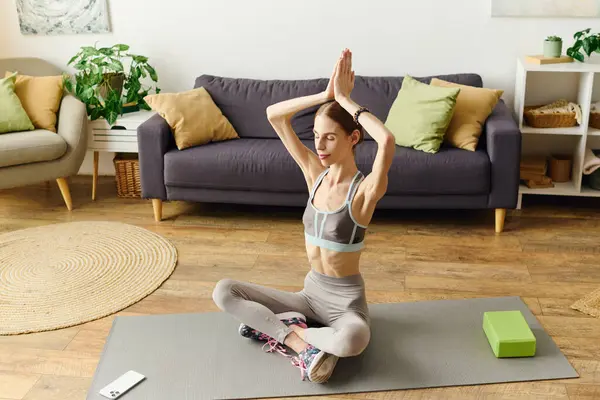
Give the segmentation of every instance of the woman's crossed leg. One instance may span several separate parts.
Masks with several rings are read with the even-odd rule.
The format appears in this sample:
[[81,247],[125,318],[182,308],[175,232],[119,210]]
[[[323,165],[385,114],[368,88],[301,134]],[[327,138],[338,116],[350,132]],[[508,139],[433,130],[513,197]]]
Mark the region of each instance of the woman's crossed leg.
[[230,314],[242,323],[239,331],[245,336],[264,341],[271,345],[270,350],[276,350],[282,354],[289,357],[285,350],[277,343],[283,343],[298,353],[298,357],[292,357],[292,363],[301,369],[303,378],[308,377],[311,381],[321,383],[328,380],[337,362],[338,358],[305,342],[293,331],[294,327],[306,327],[306,319],[316,319],[305,296],[300,292],[287,292],[251,283],[228,279],[223,279],[217,283],[213,292],[213,300],[220,309]]

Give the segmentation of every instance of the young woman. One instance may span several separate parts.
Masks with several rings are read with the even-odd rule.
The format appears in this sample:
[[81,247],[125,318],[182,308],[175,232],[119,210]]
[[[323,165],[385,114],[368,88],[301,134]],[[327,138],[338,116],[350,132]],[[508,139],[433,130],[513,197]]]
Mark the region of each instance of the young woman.
[[[267,107],[267,116],[286,148],[303,172],[310,195],[303,217],[307,253],[311,267],[304,281],[304,288],[299,292],[286,292],[254,284],[227,279],[218,282],[213,293],[213,299],[220,309],[231,314],[241,322],[240,331],[241,336],[267,342],[270,347],[268,351],[276,351],[292,359],[292,363],[302,370],[302,378],[319,383],[326,382],[331,375],[339,357],[356,356],[364,350],[370,341],[370,322],[363,279],[359,269],[359,261],[366,230],[378,202],[387,191],[388,173],[395,151],[394,138],[381,121],[351,99],[351,92],[354,86],[354,75],[351,52],[345,48],[337,62],[326,90],[321,93],[288,100]],[[303,109],[323,103],[315,115],[314,134],[316,154],[304,145],[293,130],[291,123],[292,116]],[[363,127],[379,145],[371,172],[366,178],[357,168],[354,155],[355,146],[363,140]],[[290,356],[283,344],[295,351],[298,356]],[[323,327],[308,327],[307,321],[314,321]]]

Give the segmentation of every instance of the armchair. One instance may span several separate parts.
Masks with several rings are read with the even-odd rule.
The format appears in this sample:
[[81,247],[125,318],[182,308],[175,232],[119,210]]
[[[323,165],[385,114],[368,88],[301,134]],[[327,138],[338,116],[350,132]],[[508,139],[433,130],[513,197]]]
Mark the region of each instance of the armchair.
[[[72,202],[67,178],[78,173],[86,153],[88,136],[87,124],[88,120],[85,105],[72,95],[66,94],[62,97],[57,117],[57,133],[41,129],[31,131],[15,132],[0,134],[0,189],[10,188],[28,185],[51,180],[56,180],[68,210],[72,210]],[[11,59],[0,59],[0,72],[3,78],[6,71],[16,71],[20,74],[34,76],[62,75],[62,71],[53,65],[41,59],[35,58],[13,58]]]

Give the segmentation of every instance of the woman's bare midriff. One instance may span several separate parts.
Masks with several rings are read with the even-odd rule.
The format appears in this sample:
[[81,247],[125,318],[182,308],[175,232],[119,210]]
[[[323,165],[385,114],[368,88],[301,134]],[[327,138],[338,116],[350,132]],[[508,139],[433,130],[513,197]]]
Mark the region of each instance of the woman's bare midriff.
[[306,246],[309,262],[312,269],[322,274],[334,277],[342,277],[355,275],[360,273],[359,265],[361,252],[338,252],[318,247],[307,243]]

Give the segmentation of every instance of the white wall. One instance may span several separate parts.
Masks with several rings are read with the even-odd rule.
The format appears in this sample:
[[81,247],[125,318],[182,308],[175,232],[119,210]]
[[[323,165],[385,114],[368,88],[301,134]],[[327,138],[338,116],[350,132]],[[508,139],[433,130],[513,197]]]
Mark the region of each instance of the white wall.
[[[370,0],[321,1],[311,0],[296,2],[269,0],[246,1],[242,0],[215,1],[191,0],[108,0],[112,33],[99,35],[21,36],[14,0],[0,0],[0,57],[21,56],[39,56],[63,67],[82,45],[108,46],[117,43],[129,43],[132,52],[148,56],[157,70],[163,91],[178,91],[192,88],[195,77],[203,73],[235,77],[293,79],[329,76],[336,58],[343,47],[353,50],[356,75],[398,75],[411,74],[416,76],[473,71],[483,76],[484,86],[505,89],[505,101],[512,103],[516,57],[522,54],[541,53],[543,39],[548,35],[562,35],[566,47],[571,45],[573,32],[597,25],[597,19],[546,19],[490,18],[490,0],[420,0],[416,1]],[[113,174],[112,154],[101,154],[101,173]],[[91,158],[87,157],[81,172],[90,173]]]

